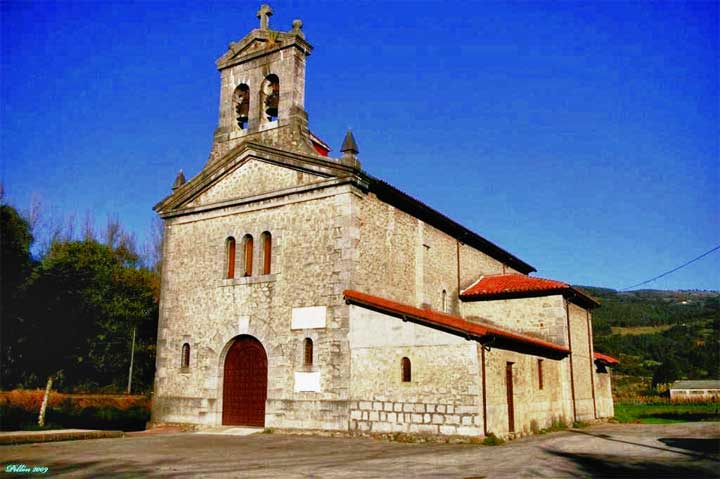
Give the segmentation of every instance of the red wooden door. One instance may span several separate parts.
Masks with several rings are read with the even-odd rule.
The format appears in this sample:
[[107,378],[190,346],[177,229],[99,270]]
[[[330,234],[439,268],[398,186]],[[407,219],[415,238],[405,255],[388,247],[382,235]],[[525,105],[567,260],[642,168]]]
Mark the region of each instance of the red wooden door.
[[243,336],[236,339],[227,354],[224,366],[223,393],[223,425],[231,425],[264,426],[265,410],[265,404],[267,396],[267,357],[263,346],[257,339],[247,336]]
[[507,398],[508,412],[509,432],[514,432],[515,428],[514,413],[514,405],[513,378],[513,374],[512,369],[513,363],[507,361],[506,366],[506,378]]

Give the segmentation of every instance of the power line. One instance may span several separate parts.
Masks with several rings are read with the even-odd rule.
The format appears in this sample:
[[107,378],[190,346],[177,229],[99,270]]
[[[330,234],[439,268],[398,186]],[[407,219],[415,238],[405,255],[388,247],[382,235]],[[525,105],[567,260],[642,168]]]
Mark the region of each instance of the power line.
[[668,275],[683,268],[696,261],[706,256],[719,249],[720,249],[720,245],[715,247],[695,258],[671,270],[661,274],[648,280],[642,282],[622,289],[619,291],[624,291],[638,287],[654,281],[658,279]]

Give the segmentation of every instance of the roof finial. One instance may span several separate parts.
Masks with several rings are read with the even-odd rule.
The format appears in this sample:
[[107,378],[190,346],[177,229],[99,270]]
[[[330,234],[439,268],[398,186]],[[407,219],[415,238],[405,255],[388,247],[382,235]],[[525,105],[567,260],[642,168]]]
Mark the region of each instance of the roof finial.
[[294,19],[292,23],[292,33],[303,38],[304,38],[304,34],[302,31],[303,23],[301,19]]
[[185,184],[186,180],[182,168],[178,173],[176,177],[175,181],[172,187],[173,192],[175,190],[184,184]]
[[269,29],[269,18],[273,13],[272,8],[267,4],[263,4],[257,12],[257,16],[260,20],[260,29],[265,30]]
[[350,129],[348,129],[341,147],[342,156],[341,158],[341,162],[359,170],[361,166],[359,161],[357,157],[359,150],[357,144],[353,135]]
[[359,152],[355,139],[350,129],[348,129],[341,147],[341,152],[346,153],[353,155],[357,155]]

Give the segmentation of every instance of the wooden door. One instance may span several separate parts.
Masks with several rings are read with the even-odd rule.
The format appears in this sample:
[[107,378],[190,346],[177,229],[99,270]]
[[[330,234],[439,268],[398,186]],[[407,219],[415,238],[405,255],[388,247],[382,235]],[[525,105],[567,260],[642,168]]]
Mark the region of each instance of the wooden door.
[[222,424],[229,425],[264,426],[265,412],[265,404],[267,396],[267,356],[261,343],[255,338],[248,336],[242,336],[236,339],[227,354],[224,366],[223,393],[223,415]]
[[514,410],[513,387],[513,376],[512,367],[513,363],[509,362],[506,365],[506,380],[507,396],[508,416],[509,432],[515,432]]

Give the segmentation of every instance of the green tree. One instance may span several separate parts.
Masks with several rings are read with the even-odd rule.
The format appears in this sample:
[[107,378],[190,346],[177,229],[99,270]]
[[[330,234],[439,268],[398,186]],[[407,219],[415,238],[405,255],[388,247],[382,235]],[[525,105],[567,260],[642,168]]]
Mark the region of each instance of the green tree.
[[30,250],[33,240],[31,229],[29,222],[19,214],[17,210],[8,204],[0,204],[0,302],[2,309],[0,313],[1,333],[0,342],[0,374],[3,386],[13,385],[18,381],[17,368],[19,358],[18,343],[23,341],[22,307],[24,298],[25,286],[33,267],[33,262]]
[[154,364],[154,347],[156,334],[157,306],[156,280],[153,273],[139,266],[139,257],[126,242],[113,240],[104,245],[90,238],[82,241],[55,242],[36,268],[29,285],[28,331],[31,339],[27,344],[25,370],[37,374],[36,384],[43,383],[48,376],[61,373],[57,385],[63,389],[110,387],[121,391],[126,383],[133,328],[137,328],[136,351],[137,376],[134,381],[142,390],[151,387]]

